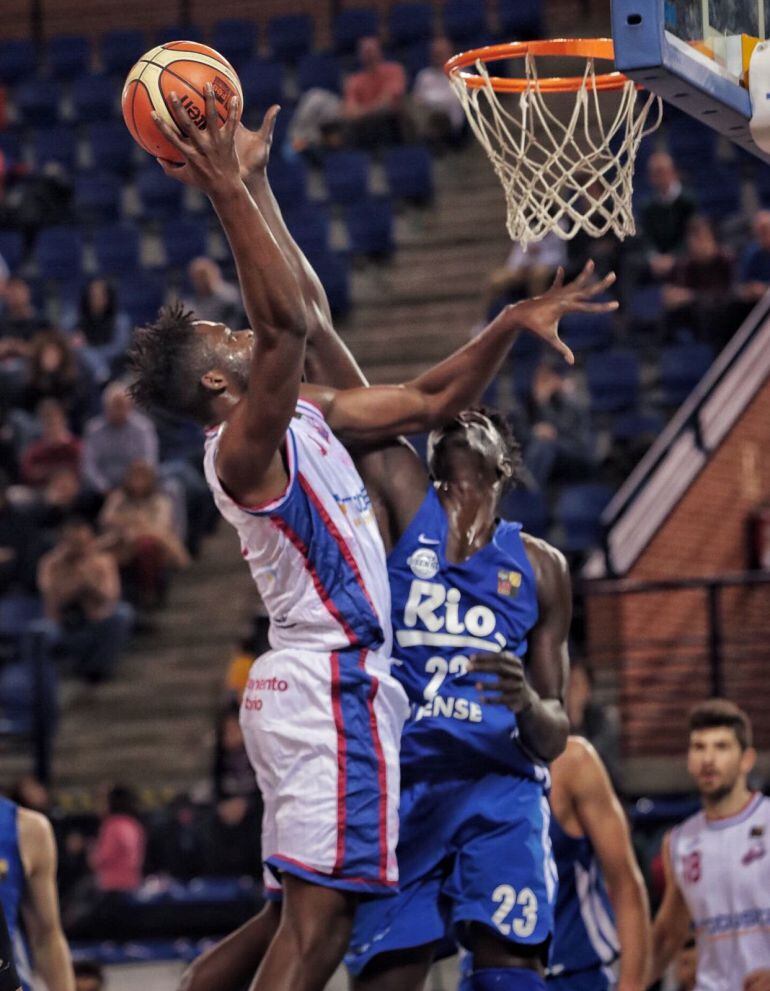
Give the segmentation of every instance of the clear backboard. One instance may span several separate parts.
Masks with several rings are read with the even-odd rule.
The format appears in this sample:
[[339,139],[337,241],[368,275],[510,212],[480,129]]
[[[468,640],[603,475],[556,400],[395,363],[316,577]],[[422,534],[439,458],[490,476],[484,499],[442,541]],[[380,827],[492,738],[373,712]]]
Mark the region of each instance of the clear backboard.
[[747,86],[749,58],[758,40],[766,38],[766,22],[770,22],[770,0],[612,0],[612,17],[616,67],[651,91],[722,133],[739,145],[770,163],[770,156],[756,147],[750,133],[751,103]]

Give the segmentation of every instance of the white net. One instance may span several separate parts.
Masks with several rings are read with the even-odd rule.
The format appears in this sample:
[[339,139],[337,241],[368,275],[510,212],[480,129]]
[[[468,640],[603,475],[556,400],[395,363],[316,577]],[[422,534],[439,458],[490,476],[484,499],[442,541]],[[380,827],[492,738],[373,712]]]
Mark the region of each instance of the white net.
[[[540,88],[534,56],[527,54],[524,58],[526,86],[522,92],[511,97],[513,110],[506,109],[493,86],[485,63],[477,60],[475,67],[484,84],[469,87],[458,72],[450,76],[474,134],[485,149],[504,189],[507,206],[507,228],[511,238],[523,245],[540,240],[551,231],[567,241],[583,230],[595,238],[612,231],[620,238],[636,233],[632,205],[634,161],[642,139],[658,127],[662,118],[662,100],[650,93],[639,98],[635,84],[629,80],[613,94],[618,103],[614,117],[601,110],[609,94],[591,84],[596,77],[593,59],[588,59],[573,109],[562,120],[546,103],[554,95]],[[657,116],[647,123],[653,106],[657,108]]]

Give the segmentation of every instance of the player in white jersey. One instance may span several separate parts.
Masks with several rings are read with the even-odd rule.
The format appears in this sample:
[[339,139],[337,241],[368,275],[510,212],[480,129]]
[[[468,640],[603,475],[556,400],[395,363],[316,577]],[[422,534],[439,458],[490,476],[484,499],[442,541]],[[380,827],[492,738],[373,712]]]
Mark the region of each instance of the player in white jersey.
[[697,949],[696,991],[770,991],[770,799],[749,789],[747,779],[756,759],[749,719],[739,708],[726,700],[714,699],[696,706],[691,714],[688,770],[697,785],[704,808],[671,831],[664,844],[666,891],[653,928],[653,979],[658,979],[694,929]]
[[[271,651],[255,662],[241,712],[244,733],[265,802],[263,854],[274,875],[282,879],[284,896],[279,926],[253,983],[254,991],[322,988],[344,953],[358,894],[379,894],[396,884],[395,850],[399,783],[398,743],[407,708],[403,692],[389,674],[389,597],[384,550],[362,480],[333,431],[340,430],[351,444],[422,431],[449,420],[475,399],[499,368],[520,325],[512,310],[458,353],[406,385],[341,390],[300,385],[310,318],[300,280],[241,179],[235,146],[236,114],[218,129],[213,91],[207,93],[208,125],[203,132],[192,126],[172,94],[171,109],[182,137],[160,124],[186,164],[176,168],[165,162],[165,171],[203,190],[212,201],[233,249],[247,313],[254,330],[234,333],[223,325],[195,321],[179,307],[167,308],[156,323],[138,332],[133,343],[134,395],[141,404],[192,417],[210,427],[204,467],[219,508],[239,533],[242,550],[271,616]],[[265,121],[262,142],[267,149],[274,115]],[[550,322],[546,332],[564,349]],[[576,308],[606,305],[575,301]]]

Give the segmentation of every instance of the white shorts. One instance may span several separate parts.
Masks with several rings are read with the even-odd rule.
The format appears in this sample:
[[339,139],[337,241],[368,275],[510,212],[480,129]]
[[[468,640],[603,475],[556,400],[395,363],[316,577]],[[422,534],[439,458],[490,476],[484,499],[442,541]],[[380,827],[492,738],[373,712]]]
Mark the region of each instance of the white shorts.
[[283,871],[326,886],[361,892],[383,892],[398,884],[396,852],[398,825],[400,733],[409,708],[404,691],[390,674],[390,660],[383,655],[354,647],[332,653],[284,649],[267,652],[253,663],[239,715],[246,747],[263,799],[262,856],[276,879]]

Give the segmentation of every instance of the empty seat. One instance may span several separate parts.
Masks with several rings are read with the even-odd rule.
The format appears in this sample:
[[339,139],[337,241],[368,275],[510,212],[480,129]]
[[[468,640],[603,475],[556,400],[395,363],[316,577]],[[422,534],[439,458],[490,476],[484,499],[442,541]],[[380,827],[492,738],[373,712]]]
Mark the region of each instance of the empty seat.
[[503,41],[516,41],[543,38],[543,27],[542,23],[543,7],[542,0],[498,0],[498,14]]
[[345,316],[350,307],[350,279],[349,266],[345,257],[339,253],[330,251],[316,251],[308,253],[309,261],[313,266],[326,292],[333,317]]
[[503,519],[521,522],[524,530],[531,535],[538,537],[546,537],[549,523],[549,514],[547,502],[542,494],[521,489],[512,489],[504,495],[500,507],[500,514]]
[[148,48],[147,41],[142,31],[129,29],[116,29],[106,32],[102,37],[100,43],[100,52],[102,64],[106,73],[124,75]]
[[0,82],[10,85],[13,85],[35,74],[38,64],[38,57],[36,48],[32,41],[23,39],[0,42]]
[[388,19],[390,44],[398,48],[429,40],[433,33],[434,12],[432,4],[426,3],[397,3],[391,8]]
[[270,173],[270,181],[273,192],[282,209],[291,210],[301,207],[307,203],[307,171],[304,162],[300,159],[280,162],[280,166],[272,167]]
[[337,59],[333,54],[313,52],[301,57],[297,67],[297,82],[301,92],[316,87],[339,93],[341,89],[341,69]]
[[34,78],[22,83],[14,88],[13,95],[13,101],[20,119],[26,125],[37,126],[56,123],[59,115],[60,90],[56,83],[46,80]]
[[670,126],[667,131],[667,138],[669,150],[677,164],[687,172],[697,173],[714,161],[717,148],[717,135],[714,130],[702,123],[688,116],[676,121],[675,126]]
[[77,78],[73,83],[71,93],[73,110],[76,122],[85,123],[96,121],[107,120],[115,116],[117,99],[117,88],[115,83],[105,75],[92,75]]
[[121,183],[118,177],[109,173],[89,173],[77,177],[74,186],[74,209],[76,217],[81,223],[98,224],[115,221],[120,213]]
[[116,120],[93,122],[88,130],[88,142],[90,149],[92,164],[95,169],[124,175],[132,170],[134,153],[137,147],[124,123]]
[[138,230],[132,224],[120,223],[103,226],[95,231],[93,245],[99,271],[101,275],[121,276],[136,273],[139,267],[140,253],[140,239]]
[[69,227],[53,227],[40,231],[34,249],[34,256],[40,279],[75,280],[81,276],[83,247],[81,234],[77,229]]
[[283,66],[273,59],[251,58],[240,67],[239,78],[242,86],[245,110],[250,113],[261,113],[273,104],[283,102]]
[[0,637],[7,638],[16,638],[22,636],[33,622],[42,618],[43,614],[43,607],[41,599],[34,596],[15,594],[0,596]]
[[667,347],[662,350],[660,358],[660,380],[664,401],[668,405],[679,405],[684,401],[713,363],[714,355],[713,349],[709,345],[701,343],[686,343]]
[[47,59],[50,72],[54,78],[64,80],[72,79],[80,75],[87,74],[90,70],[91,48],[88,39],[81,35],[59,35],[51,38],[47,47]]
[[166,176],[156,162],[151,162],[144,167],[137,173],[136,184],[142,211],[146,217],[153,219],[164,219],[178,216],[181,210],[183,188],[182,184]]
[[384,155],[384,165],[390,191],[392,197],[411,201],[418,204],[427,204],[433,199],[433,169],[431,156],[427,148],[421,145],[395,147],[387,150]]
[[359,151],[338,151],[327,154],[324,163],[324,175],[329,198],[334,204],[350,204],[364,199],[368,191],[370,159],[366,153]]
[[314,27],[314,20],[308,14],[289,14],[271,18],[267,26],[267,35],[270,51],[274,59],[292,62],[309,52],[313,45]]
[[643,327],[658,323],[662,318],[664,314],[662,291],[659,285],[640,286],[633,290],[630,296],[628,306],[628,316],[632,323]]
[[15,163],[20,161],[23,155],[22,144],[18,133],[10,131],[0,132],[0,152],[4,158],[6,167],[11,163]]
[[345,217],[351,248],[354,254],[380,259],[388,258],[393,252],[395,247],[393,237],[393,213],[389,200],[382,198],[368,198],[352,204],[347,208]]
[[22,234],[15,231],[10,231],[0,230],[0,256],[8,267],[12,272],[16,270],[22,262],[24,254],[24,240]]
[[612,420],[612,433],[614,440],[624,442],[630,441],[653,440],[663,429],[666,423],[661,415],[653,413],[630,412],[619,415]]
[[156,44],[163,44],[169,42],[181,40],[192,41],[200,43],[204,41],[203,33],[200,28],[189,24],[170,24],[158,29],[155,33],[154,39]]
[[304,253],[308,254],[326,252],[329,247],[329,219],[325,212],[317,206],[313,205],[302,210],[286,211],[283,216],[292,236]]
[[578,352],[583,351],[605,349],[612,346],[614,337],[614,320],[611,313],[589,313],[573,312],[565,315],[560,322],[560,335],[572,350]]
[[257,37],[257,26],[252,20],[234,18],[220,20],[215,23],[211,37],[211,45],[234,65],[238,69],[253,55],[256,49]]
[[200,221],[188,220],[169,220],[163,225],[162,237],[167,264],[173,267],[184,267],[194,258],[206,253],[206,232],[205,227]]
[[377,36],[379,32],[378,18],[375,10],[367,8],[342,9],[334,18],[332,32],[334,49],[337,54],[348,55],[355,52],[360,37]]
[[48,162],[56,162],[72,173],[76,165],[77,145],[75,132],[72,128],[63,126],[55,126],[38,130],[34,134],[33,142],[34,156],[36,168],[41,171]]
[[465,0],[447,0],[443,11],[444,29],[446,34],[454,44],[460,47],[472,47],[486,40],[487,31],[486,18],[486,8],[484,0],[477,0],[473,3],[469,3]]
[[612,491],[609,487],[599,484],[579,484],[565,487],[558,498],[556,509],[556,515],[564,529],[564,538],[560,545],[567,552],[582,552],[599,545],[602,535],[600,516],[612,497]]
[[140,325],[153,321],[156,317],[159,309],[163,304],[165,296],[165,288],[162,278],[155,273],[145,272],[132,275],[125,275],[119,280],[117,289],[120,308],[128,313],[134,323]]
[[716,221],[741,212],[741,189],[734,170],[714,163],[710,165],[706,164],[703,170],[693,174],[694,181],[693,188],[701,211]]
[[631,409],[637,405],[640,377],[639,363],[635,353],[626,350],[618,349],[590,355],[586,362],[586,373],[592,408],[595,412],[612,412]]

